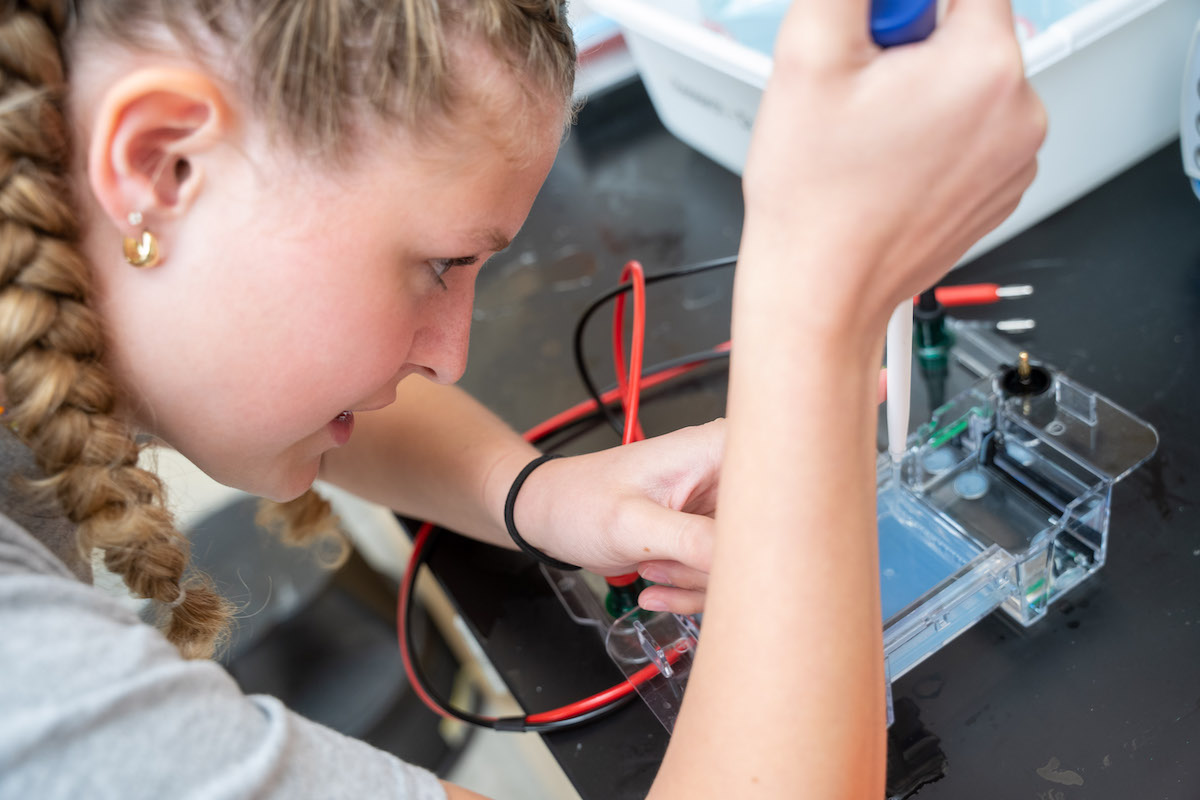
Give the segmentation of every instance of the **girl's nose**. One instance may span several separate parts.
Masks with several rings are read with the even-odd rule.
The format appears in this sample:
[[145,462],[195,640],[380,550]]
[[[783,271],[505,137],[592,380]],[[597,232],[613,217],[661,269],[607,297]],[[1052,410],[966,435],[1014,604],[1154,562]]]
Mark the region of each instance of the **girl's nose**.
[[444,302],[431,303],[414,335],[413,343],[408,359],[409,363],[425,368],[431,379],[440,384],[453,384],[461,378],[466,368],[474,294],[474,281],[467,285],[454,287],[444,295]]

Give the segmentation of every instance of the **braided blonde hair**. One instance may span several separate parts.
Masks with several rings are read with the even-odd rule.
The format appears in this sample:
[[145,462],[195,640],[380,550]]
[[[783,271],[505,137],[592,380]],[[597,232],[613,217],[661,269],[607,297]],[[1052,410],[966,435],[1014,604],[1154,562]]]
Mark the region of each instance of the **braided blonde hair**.
[[[214,41],[233,54],[237,81],[249,106],[264,109],[266,123],[296,146],[336,152],[350,147],[350,120],[363,110],[407,124],[450,117],[464,98],[448,42],[455,36],[476,36],[502,59],[530,92],[548,92],[569,104],[574,76],[574,47],[561,0],[75,0],[28,0],[0,5],[0,374],[4,383],[6,418],[32,451],[44,477],[30,483],[39,497],[56,502],[77,526],[80,551],[102,550],[107,568],[120,575],[134,594],[164,603],[165,635],[189,658],[210,656],[232,610],[204,577],[188,573],[189,547],[167,509],[162,481],[137,465],[140,448],[133,431],[116,413],[119,391],[105,363],[103,322],[93,308],[91,271],[79,248],[81,228],[69,180],[72,152],[65,102],[72,42],[83,35],[138,48],[150,26],[163,26],[210,64],[222,55],[206,51]],[[292,538],[304,540],[329,530],[329,505],[311,491],[277,509]]]

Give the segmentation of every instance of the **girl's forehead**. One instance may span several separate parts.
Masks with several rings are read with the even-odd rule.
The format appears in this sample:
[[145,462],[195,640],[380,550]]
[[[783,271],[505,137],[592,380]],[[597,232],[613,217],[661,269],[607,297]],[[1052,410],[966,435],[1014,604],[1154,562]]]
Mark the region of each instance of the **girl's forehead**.
[[510,161],[526,163],[536,158],[549,145],[556,147],[564,135],[569,106],[561,97],[532,82],[484,48],[477,53],[483,64],[475,62],[473,70],[464,74],[456,100],[445,116],[443,129],[439,134],[436,122],[428,130],[434,137],[427,137],[421,129],[417,133],[417,139],[433,138],[448,145],[472,149],[481,147],[502,152]]
[[440,140],[429,142],[379,125],[365,135],[353,160],[341,165],[312,160],[300,170],[286,155],[271,156],[270,177],[259,181],[255,199],[245,199],[248,209],[271,218],[263,221],[274,235],[292,239],[325,236],[332,228],[346,235],[382,237],[411,242],[434,241],[456,252],[435,254],[447,257],[502,250],[524,221],[525,203],[540,186],[557,152],[559,119],[544,120],[545,131],[521,144],[521,159],[514,158],[511,149],[474,130],[459,130]]
[[416,125],[404,125],[376,118],[368,123],[356,159],[369,168],[373,154],[415,160],[423,173],[448,179],[489,169],[522,170],[540,160],[547,151],[556,151],[565,133],[567,110],[559,99],[531,91],[514,80],[491,77],[464,93],[460,102],[441,119],[427,119]]

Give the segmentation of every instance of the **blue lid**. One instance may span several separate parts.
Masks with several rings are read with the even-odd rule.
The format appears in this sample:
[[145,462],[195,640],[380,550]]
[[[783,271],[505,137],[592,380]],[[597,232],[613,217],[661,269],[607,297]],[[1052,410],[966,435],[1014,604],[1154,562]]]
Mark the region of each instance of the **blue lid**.
[[[936,27],[938,0],[871,0],[871,36],[880,47],[888,47],[910,43],[927,38]],[[842,0],[830,0],[837,3]]]

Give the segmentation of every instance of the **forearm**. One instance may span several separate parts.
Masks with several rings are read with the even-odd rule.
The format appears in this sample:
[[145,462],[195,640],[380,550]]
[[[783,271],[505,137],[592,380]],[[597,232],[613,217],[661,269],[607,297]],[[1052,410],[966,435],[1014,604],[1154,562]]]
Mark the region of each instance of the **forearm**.
[[459,388],[439,385],[413,375],[399,385],[396,402],[382,410],[358,415],[350,443],[325,455],[320,477],[362,497],[408,515],[435,522],[479,539],[504,546],[512,546],[503,523],[503,504],[512,479],[538,452],[506,424]]
[[[709,586],[701,647],[667,758],[656,782],[654,797],[785,797],[803,785],[805,797],[837,798],[881,796],[885,755],[884,686],[875,527],[874,466],[878,345],[869,330],[833,335],[834,328],[802,320],[786,337],[765,321],[795,318],[795,309],[772,307],[793,300],[769,287],[742,282],[735,302],[734,339],[737,349],[731,368],[728,433],[717,520],[717,550]],[[725,769],[695,770],[695,764],[725,764]],[[753,267],[756,254],[743,253],[743,267]]]

